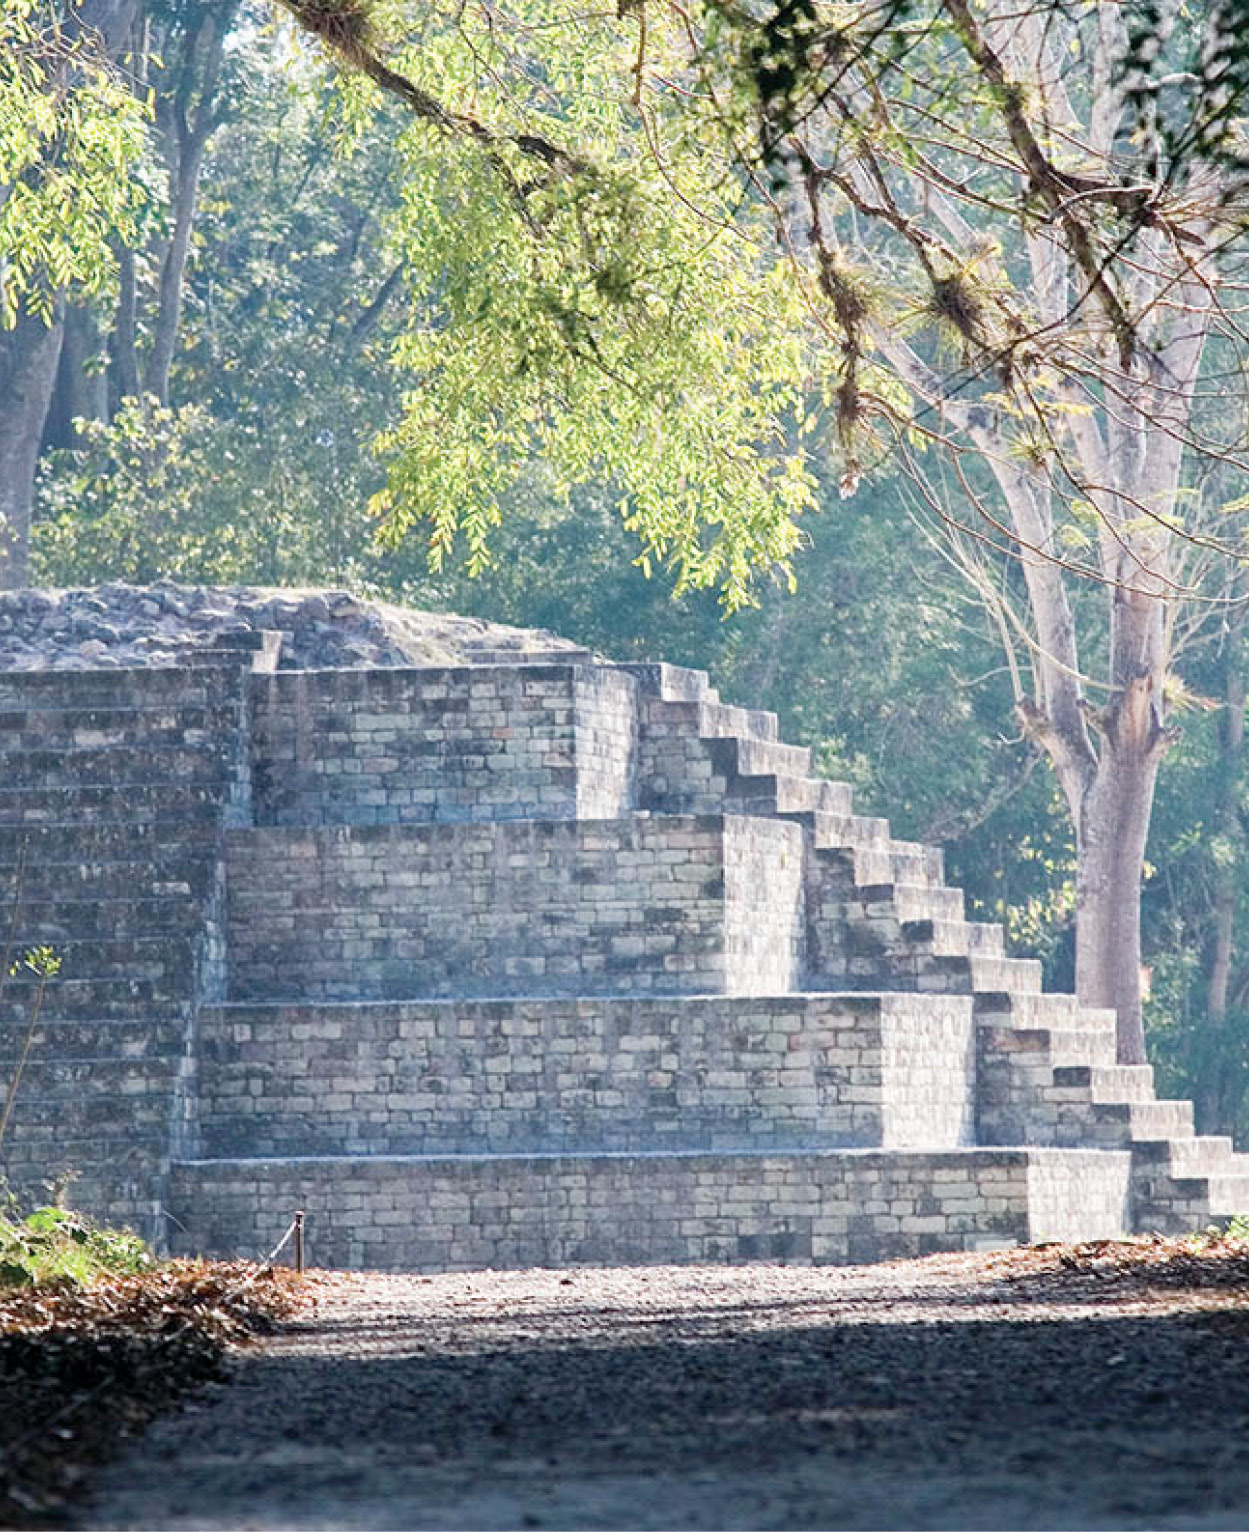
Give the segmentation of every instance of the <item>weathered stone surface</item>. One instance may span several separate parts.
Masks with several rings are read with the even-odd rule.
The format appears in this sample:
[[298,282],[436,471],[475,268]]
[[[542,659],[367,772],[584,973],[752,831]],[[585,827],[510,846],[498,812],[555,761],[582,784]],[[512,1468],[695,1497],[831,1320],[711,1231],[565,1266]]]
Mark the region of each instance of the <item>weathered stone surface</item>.
[[283,634],[283,666],[296,669],[404,665],[447,665],[585,651],[555,635],[449,614],[418,612],[386,603],[362,601],[347,592],[255,587],[203,587],[164,583],[136,587],[119,582],[89,589],[0,592],[0,670],[19,670],[175,666],[224,642],[267,630]]
[[[64,966],[45,994],[3,1152],[8,1179],[31,1194],[65,1174],[79,1203],[188,1249],[263,1251],[305,1205],[315,1259],[395,1267],[651,1260],[863,1260],[1022,1239],[1096,1237],[1135,1227],[1194,1228],[1249,1203],[1249,1161],[1226,1141],[1195,1138],[1188,1104],[1155,1101],[1151,1073],[1114,1065],[1113,1017],[1040,990],[1038,966],[1005,956],[1000,930],[968,921],[933,849],[893,840],[887,822],[854,815],[848,786],[810,780],[806,753],[777,742],[773,716],[723,705],[703,675],[664,665],[613,666],[548,636],[361,603],[343,593],[159,588],[0,597],[0,899],[8,900],[16,952],[51,944]],[[0,1082],[10,1088],[39,996],[29,972],[7,983],[0,1026]]]
[[737,997],[568,998],[390,1003],[227,1005],[204,1008],[200,1025],[198,1100],[202,1152],[211,1156],[255,1155],[414,1154],[619,1150],[847,1147],[952,1148],[973,1142],[972,1004],[964,997],[797,994]]
[[213,1247],[262,1255],[284,1232],[284,1209],[296,1205],[308,1211],[311,1259],[329,1265],[430,1270],[576,1265],[776,1260],[837,1264],[897,1258],[1049,1238],[1111,1236],[1123,1228],[1130,1156],[1087,1151],[1058,1158],[1059,1150],[969,1150],[941,1153],[816,1150],[801,1153],[719,1153],[457,1156],[453,1157],[215,1161],[176,1166],[172,1196],[177,1207],[209,1206]]

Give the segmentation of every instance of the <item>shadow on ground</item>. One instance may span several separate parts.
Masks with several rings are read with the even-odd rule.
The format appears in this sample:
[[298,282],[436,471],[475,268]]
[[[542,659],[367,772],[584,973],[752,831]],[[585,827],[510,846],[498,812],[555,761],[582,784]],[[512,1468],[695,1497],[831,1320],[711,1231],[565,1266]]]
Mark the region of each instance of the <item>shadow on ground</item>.
[[615,1329],[593,1304],[465,1317],[425,1315],[418,1324],[328,1322],[322,1353],[251,1356],[239,1362],[234,1382],[198,1410],[159,1424],[132,1457],[112,1471],[82,1526],[255,1527],[1241,1527],[1249,1525],[1249,1309],[1049,1317],[1022,1300],[973,1318],[891,1322],[886,1302],[822,1321],[805,1302],[800,1324],[786,1324],[784,1303],[726,1306],[712,1316],[684,1313],[618,1316]]

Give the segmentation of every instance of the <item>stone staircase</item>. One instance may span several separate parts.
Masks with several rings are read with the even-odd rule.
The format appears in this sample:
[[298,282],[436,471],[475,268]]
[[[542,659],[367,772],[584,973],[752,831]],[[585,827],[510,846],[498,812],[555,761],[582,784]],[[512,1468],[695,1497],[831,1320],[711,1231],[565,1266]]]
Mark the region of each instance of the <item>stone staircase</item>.
[[[1225,1139],[1194,1136],[1190,1104],[1155,1100],[1151,1070],[1115,1065],[1113,1016],[1041,991],[1039,964],[1005,956],[1000,928],[966,919],[961,891],[945,885],[940,851],[892,838],[887,820],[855,815],[849,787],[812,778],[809,751],[779,743],[774,715],[723,704],[704,674],[662,664],[614,666],[564,651],[481,655],[472,666],[279,672],[273,640],[243,636],[193,669],[66,672],[0,677],[0,876],[11,893],[25,846],[16,945],[52,944],[64,971],[49,991],[2,1159],[18,1188],[71,1171],[78,1200],[188,1250],[260,1252],[278,1238],[296,1206],[308,1209],[312,1257],[328,1264],[434,1268],[613,1261],[862,1260],[1023,1240],[1197,1228],[1249,1207],[1249,1162]],[[0,1079],[11,1080],[32,986],[11,980],[0,1004]]]

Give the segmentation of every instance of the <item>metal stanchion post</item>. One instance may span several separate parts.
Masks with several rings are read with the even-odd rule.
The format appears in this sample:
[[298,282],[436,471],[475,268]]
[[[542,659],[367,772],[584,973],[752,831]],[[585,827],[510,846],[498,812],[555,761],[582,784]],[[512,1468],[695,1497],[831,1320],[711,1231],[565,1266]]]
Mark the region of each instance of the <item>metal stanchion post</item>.
[[297,1210],[294,1214],[294,1228],[295,1264],[297,1273],[304,1274],[305,1268],[304,1221],[305,1215],[303,1210]]

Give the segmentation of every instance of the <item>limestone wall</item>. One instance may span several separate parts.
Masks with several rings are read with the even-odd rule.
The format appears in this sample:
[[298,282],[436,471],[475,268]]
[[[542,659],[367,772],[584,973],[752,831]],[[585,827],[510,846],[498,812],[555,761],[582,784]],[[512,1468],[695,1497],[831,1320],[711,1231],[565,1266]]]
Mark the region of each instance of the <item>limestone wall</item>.
[[[248,788],[238,749],[246,718],[244,679],[237,664],[182,671],[143,670],[0,674],[0,915],[16,956],[40,944],[50,946],[62,966],[45,993],[3,1148],[3,1172],[12,1190],[35,1199],[69,1177],[68,1195],[80,1205],[158,1236],[162,1175],[171,1153],[188,1146],[193,1092],[195,1014],[200,998],[221,993],[224,972],[216,896],[218,840],[223,817],[244,810]],[[37,997],[37,980],[25,970],[5,979],[0,1018],[0,1103],[12,1085]]]
[[[853,1262],[1009,1243],[1029,1238],[1029,1151],[1002,1149],[919,1154],[834,1150],[799,1155],[721,1153],[441,1157],[225,1161],[178,1165],[171,1192],[174,1207],[188,1216],[195,1249],[262,1251],[282,1234],[295,1206],[307,1210],[310,1259],[327,1265],[439,1271],[587,1264],[765,1260]],[[1085,1190],[1092,1188],[1099,1166],[1116,1178],[1126,1157],[1090,1155]]]
[[[254,654],[273,666],[277,634],[221,629],[226,604],[174,668],[0,675],[0,900],[20,907],[14,948],[49,943],[64,965],[47,995],[4,1149],[4,1173],[27,1196],[66,1170],[77,1204],[157,1236],[181,1227],[186,1249],[263,1252],[305,1206],[314,1261],[436,1269],[632,1260],[864,1260],[1030,1238],[1090,1238],[1123,1232],[1134,1215],[1194,1227],[1249,1192],[1249,1177],[1224,1141],[1195,1141],[1189,1105],[1155,1101],[1149,1071],[1114,1066],[1112,1020],[1039,990],[1039,967],[1005,957],[998,929],[974,924],[925,849],[892,840],[886,822],[854,817],[848,788],[809,781],[807,753],[776,742],[774,719],[721,704],[703,676],[659,666],[596,666],[583,654],[509,666],[477,647],[477,664],[249,675]],[[0,1088],[10,1088],[35,996],[29,975],[6,985],[0,1022]],[[351,628],[349,608],[300,597],[302,655],[321,654],[318,626]],[[73,626],[107,614],[51,601],[38,626],[65,620],[77,650],[107,642]],[[158,631],[134,639],[127,663],[169,638],[176,593],[155,602]]]
[[792,996],[611,1000],[548,1000],[217,1007],[201,1016],[199,1092],[201,1153],[212,1155],[384,1154],[554,1150],[867,1146],[953,1147],[968,1142],[972,1095],[970,1000],[922,997],[799,995]]
[[[741,818],[639,817],[607,821],[534,821],[400,827],[237,831],[226,840],[231,995],[236,999],[327,999],[552,994],[723,993],[731,989],[782,995],[800,984],[804,936],[801,914],[802,830],[788,823]],[[741,896],[746,880],[752,889],[750,909],[726,915],[726,898]]]
[[1100,1237],[1116,1238],[1132,1227],[1130,1196],[1132,1157],[1129,1152],[1116,1152],[1091,1148],[1082,1150],[1033,1149],[1029,1153],[1028,1180],[1029,1220],[1028,1239],[1035,1242],[1053,1240],[1078,1242]]
[[636,682],[630,676],[601,667],[554,665],[279,673],[253,680],[253,756],[257,823],[275,825],[358,825],[527,819],[615,818],[632,808],[636,757]]

